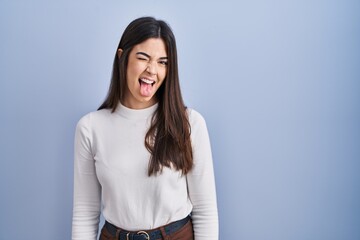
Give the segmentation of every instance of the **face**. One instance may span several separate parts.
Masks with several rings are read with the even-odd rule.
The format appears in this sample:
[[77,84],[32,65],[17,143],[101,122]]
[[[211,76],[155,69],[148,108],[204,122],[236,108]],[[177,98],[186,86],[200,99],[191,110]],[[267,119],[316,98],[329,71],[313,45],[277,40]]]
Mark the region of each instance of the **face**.
[[164,41],[160,38],[151,38],[133,47],[128,57],[127,76],[126,83],[127,81],[127,90],[125,93],[123,101],[124,106],[135,109],[140,109],[149,107],[156,103],[157,101],[155,94],[163,82],[166,76],[168,59],[167,56],[166,47]]

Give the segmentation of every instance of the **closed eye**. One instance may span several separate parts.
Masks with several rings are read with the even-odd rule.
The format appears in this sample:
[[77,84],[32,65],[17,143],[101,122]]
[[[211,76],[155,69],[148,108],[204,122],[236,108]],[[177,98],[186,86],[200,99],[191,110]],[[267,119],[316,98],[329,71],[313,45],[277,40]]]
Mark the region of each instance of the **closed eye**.
[[151,57],[147,54],[143,52],[137,52],[136,55],[139,60],[144,60],[148,61],[150,58]]

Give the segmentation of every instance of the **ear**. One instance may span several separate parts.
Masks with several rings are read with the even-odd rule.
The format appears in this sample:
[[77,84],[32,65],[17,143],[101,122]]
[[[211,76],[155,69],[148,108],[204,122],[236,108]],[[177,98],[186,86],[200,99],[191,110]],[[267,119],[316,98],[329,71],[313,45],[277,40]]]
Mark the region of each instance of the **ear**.
[[123,51],[120,47],[117,51],[117,55],[119,59],[120,58],[123,52]]

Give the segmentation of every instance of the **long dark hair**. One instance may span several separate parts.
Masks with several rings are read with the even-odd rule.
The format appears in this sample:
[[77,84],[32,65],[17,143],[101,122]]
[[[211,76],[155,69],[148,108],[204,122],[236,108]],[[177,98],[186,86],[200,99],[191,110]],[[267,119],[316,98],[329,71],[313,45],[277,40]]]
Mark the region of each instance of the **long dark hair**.
[[103,109],[110,109],[113,113],[118,106],[119,102],[124,100],[124,94],[127,88],[126,81],[126,72],[129,54],[134,46],[150,38],[160,38],[165,42],[168,59],[167,73],[164,81],[156,93],[156,97],[159,103],[158,107],[152,118],[151,125],[145,137],[145,146],[151,154],[148,171],[149,176],[161,173],[164,166],[174,168],[186,175],[192,168],[193,164],[193,159],[190,135],[190,126],[184,103],[181,94],[178,73],[177,53],[175,37],[170,27],[163,21],[150,17],[142,17],[131,22],[124,31],[117,49],[122,49],[123,51],[120,57],[115,52],[111,81],[107,97],[98,110]]

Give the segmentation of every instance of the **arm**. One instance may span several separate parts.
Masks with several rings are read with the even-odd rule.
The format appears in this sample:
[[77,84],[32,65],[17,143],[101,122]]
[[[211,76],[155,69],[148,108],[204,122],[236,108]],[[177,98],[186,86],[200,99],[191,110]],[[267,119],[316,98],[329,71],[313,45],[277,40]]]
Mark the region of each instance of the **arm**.
[[191,110],[192,119],[192,130],[191,128],[194,166],[191,172],[187,176],[188,190],[190,199],[193,205],[192,217],[193,221],[195,240],[218,240],[218,219],[216,195],[215,183],[212,158],[211,149],[208,133],[205,121],[201,115]]
[[77,125],[75,134],[74,155],[74,196],[73,211],[72,234],[72,240],[95,240],[97,236],[101,204],[101,188],[96,175],[95,164],[91,150],[91,135],[89,131],[89,114],[81,119]]

